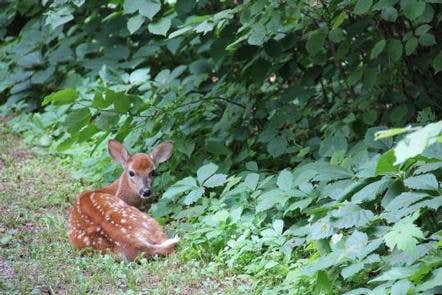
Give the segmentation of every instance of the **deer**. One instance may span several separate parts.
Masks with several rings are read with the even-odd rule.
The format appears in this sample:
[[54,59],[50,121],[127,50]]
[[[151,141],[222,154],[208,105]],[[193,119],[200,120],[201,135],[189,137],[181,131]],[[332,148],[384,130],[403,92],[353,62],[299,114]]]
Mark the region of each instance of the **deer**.
[[140,256],[148,258],[159,255],[167,255],[175,251],[176,246],[180,239],[176,236],[170,239],[167,238],[159,223],[154,219],[136,208],[142,200],[150,196],[152,183],[155,170],[159,164],[168,160],[172,154],[173,142],[166,141],[154,147],[151,153],[137,153],[130,155],[125,147],[118,141],[111,139],[108,143],[108,151],[112,159],[122,165],[123,171],[120,177],[108,186],[94,190],[82,192],[70,210],[68,225],[68,237],[71,244],[75,249],[79,250],[92,247],[102,253],[110,252],[122,257],[127,260],[131,261]]

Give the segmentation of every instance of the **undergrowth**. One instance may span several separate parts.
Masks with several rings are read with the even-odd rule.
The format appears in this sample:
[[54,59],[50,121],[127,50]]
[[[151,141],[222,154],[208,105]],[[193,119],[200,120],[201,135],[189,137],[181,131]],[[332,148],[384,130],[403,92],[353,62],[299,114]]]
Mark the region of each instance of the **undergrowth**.
[[235,275],[203,260],[185,258],[185,251],[180,249],[176,254],[166,257],[160,257],[148,260],[144,259],[129,263],[121,261],[110,255],[102,255],[89,251],[81,253],[73,249],[67,239],[67,219],[68,211],[78,194],[87,187],[71,177],[70,161],[47,155],[39,155],[34,152],[1,123],[0,128],[0,250],[0,293],[11,294],[127,294],[235,294],[248,292],[253,285],[248,278]]

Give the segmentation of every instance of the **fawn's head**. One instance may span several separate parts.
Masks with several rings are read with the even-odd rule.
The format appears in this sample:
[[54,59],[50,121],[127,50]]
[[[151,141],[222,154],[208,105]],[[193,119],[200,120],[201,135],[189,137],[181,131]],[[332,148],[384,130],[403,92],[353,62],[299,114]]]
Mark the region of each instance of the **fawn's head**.
[[151,193],[151,186],[156,167],[161,163],[167,161],[171,156],[173,147],[173,143],[169,141],[166,141],[156,146],[150,154],[142,153],[137,153],[130,155],[127,150],[122,144],[115,140],[109,140],[108,145],[108,150],[112,159],[120,163],[123,167],[124,171],[127,175],[128,183],[129,187],[134,194],[138,194],[142,198],[147,198]]

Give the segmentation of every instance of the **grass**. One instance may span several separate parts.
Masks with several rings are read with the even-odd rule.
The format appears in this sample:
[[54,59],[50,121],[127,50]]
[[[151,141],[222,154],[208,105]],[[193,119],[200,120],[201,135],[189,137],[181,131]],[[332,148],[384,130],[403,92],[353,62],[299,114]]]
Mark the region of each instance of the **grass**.
[[18,137],[10,133],[4,123],[0,123],[0,293],[15,294],[60,294],[140,294],[233,294],[250,293],[252,285],[248,279],[239,275],[235,275],[212,264],[202,261],[182,259],[186,255],[179,250],[174,254],[167,257],[160,257],[149,260],[144,259],[134,262],[119,261],[108,255],[100,255],[94,252],[80,253],[71,247],[67,239],[66,225],[68,210],[78,194],[85,188],[78,182],[72,179],[59,158],[33,154]]

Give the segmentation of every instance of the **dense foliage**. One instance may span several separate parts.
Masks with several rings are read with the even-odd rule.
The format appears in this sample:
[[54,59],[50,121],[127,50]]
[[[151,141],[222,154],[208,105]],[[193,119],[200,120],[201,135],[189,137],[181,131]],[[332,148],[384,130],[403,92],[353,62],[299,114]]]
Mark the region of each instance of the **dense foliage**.
[[[118,172],[104,151],[106,138],[118,138],[132,150],[148,150],[163,139],[173,139],[176,147],[173,160],[163,166],[156,180],[157,192],[165,192],[150,211],[154,216],[164,221],[174,219],[186,240],[181,244],[188,256],[211,259],[256,276],[260,288],[275,292],[285,291],[362,294],[403,294],[408,291],[432,293],[441,286],[442,279],[440,186],[442,165],[441,122],[431,123],[441,119],[442,10],[438,0],[283,1],[279,0],[237,1],[180,0],[36,1],[8,1],[0,3],[0,90],[4,112],[20,112],[11,125],[30,141],[53,152],[80,155],[84,161],[77,176],[100,182],[112,179]],[[376,141],[373,134],[388,127],[401,127],[409,122],[413,127],[380,132]]]

